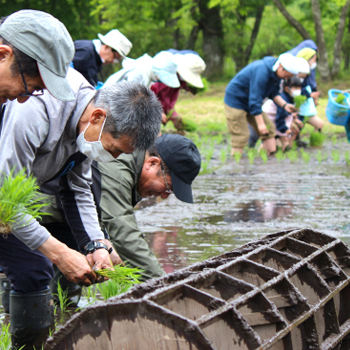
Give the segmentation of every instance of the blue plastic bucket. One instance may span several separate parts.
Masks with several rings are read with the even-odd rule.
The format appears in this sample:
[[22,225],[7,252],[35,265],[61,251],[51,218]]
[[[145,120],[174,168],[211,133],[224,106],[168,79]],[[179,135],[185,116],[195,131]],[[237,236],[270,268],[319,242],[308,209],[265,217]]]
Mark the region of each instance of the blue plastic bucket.
[[[330,89],[328,92],[328,102],[326,110],[326,115],[328,119],[332,124],[345,126],[350,118],[350,108],[349,101],[350,95],[348,92],[344,92],[340,90]],[[345,105],[335,102],[336,97],[342,93],[345,95],[346,99],[345,100],[347,104]]]

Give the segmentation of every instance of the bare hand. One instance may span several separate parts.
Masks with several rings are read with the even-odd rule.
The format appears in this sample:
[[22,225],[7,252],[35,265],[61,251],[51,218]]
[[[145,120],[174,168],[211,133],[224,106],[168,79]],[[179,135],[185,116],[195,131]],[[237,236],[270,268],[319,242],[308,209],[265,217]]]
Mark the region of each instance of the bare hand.
[[318,104],[318,98],[320,94],[320,92],[318,91],[314,91],[316,92],[312,92],[310,95],[314,100],[315,106],[319,105]]
[[162,113],[162,121],[161,119],[162,124],[166,125],[167,121],[167,117],[165,113]]
[[113,265],[113,266],[118,265],[124,265],[124,263],[118,254],[113,247],[110,241],[106,239],[105,242],[105,243],[108,247],[109,248],[113,248],[112,252],[110,253],[110,257],[112,261]]
[[304,125],[302,121],[298,119],[295,119],[294,122],[296,123],[300,130],[304,127]]
[[81,284],[88,286],[95,282],[97,277],[91,268],[85,256],[78,252],[69,248],[63,243],[59,241],[54,237],[50,236],[42,245],[38,247],[38,250],[51,260],[52,263],[56,264],[69,281]]
[[[105,249],[99,249],[94,252],[87,255],[87,259],[90,265],[94,271],[102,269],[106,269],[114,267],[113,266],[110,256],[109,252]],[[103,277],[98,277],[96,281],[97,282],[102,282],[108,279]]]
[[268,133],[269,133],[267,128],[264,122],[261,122],[263,123],[256,125],[258,126],[259,134],[263,136],[268,135]]
[[287,104],[284,108],[288,113],[292,113],[295,112],[295,106],[292,104]]
[[74,250],[69,249],[68,253],[58,261],[57,266],[69,281],[76,283],[82,284],[85,286],[89,286],[96,281],[97,277],[91,268],[91,267],[85,256],[78,252]]

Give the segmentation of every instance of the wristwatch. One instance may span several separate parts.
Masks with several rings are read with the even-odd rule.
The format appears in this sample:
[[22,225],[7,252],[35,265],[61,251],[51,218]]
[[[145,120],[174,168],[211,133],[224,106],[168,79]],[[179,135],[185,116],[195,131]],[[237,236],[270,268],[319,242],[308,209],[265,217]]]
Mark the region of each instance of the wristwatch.
[[108,247],[105,243],[98,241],[90,241],[84,248],[84,254],[87,255],[94,252],[99,249],[106,249],[109,253],[109,254],[113,251],[113,247],[109,248]]

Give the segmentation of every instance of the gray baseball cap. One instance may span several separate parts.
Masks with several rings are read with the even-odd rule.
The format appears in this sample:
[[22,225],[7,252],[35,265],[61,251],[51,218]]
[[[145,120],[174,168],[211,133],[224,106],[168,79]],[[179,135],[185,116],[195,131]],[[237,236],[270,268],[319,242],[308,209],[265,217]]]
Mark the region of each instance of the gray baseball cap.
[[61,22],[51,15],[42,11],[32,10],[22,10],[9,15],[0,27],[0,35],[19,50],[37,61],[38,66],[41,77],[48,91],[56,98],[62,101],[72,101],[76,99],[66,78],[68,67],[74,56],[74,45],[71,37],[65,26]]

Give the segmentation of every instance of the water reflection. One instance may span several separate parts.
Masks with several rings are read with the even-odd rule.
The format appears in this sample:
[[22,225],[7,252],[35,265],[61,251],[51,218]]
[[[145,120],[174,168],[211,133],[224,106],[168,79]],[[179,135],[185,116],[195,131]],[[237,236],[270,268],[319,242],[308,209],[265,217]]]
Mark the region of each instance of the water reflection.
[[234,210],[226,211],[223,217],[225,222],[234,222],[241,221],[246,222],[250,221],[257,222],[262,222],[288,216],[292,213],[293,205],[292,201],[284,202],[263,201],[257,200],[253,200],[247,203],[239,203]]

